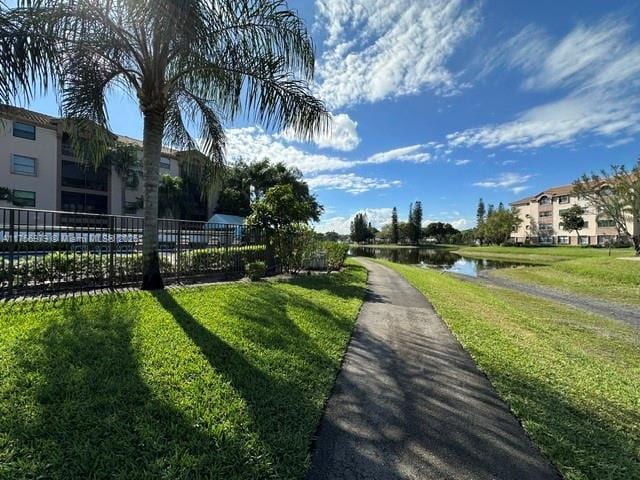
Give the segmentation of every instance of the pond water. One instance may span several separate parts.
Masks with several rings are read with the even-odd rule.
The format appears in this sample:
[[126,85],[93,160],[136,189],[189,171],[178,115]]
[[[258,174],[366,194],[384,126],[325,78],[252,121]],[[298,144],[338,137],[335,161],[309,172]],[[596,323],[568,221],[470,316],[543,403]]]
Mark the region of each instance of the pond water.
[[477,277],[481,271],[502,268],[508,268],[520,266],[530,266],[530,264],[470,258],[466,257],[445,249],[425,248],[420,247],[410,248],[386,248],[364,247],[351,247],[348,255],[366,257],[387,260],[397,263],[422,266],[426,268],[432,268],[444,271],[473,277]]

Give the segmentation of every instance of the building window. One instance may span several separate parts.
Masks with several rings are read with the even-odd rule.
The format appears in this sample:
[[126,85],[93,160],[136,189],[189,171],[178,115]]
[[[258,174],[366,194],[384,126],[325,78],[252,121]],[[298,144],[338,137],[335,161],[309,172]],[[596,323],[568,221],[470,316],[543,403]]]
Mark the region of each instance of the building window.
[[11,169],[11,173],[16,174],[22,175],[37,176],[37,161],[35,158],[14,154],[12,157]]
[[590,228],[589,227],[589,223],[588,221],[584,221],[583,228],[584,229]]
[[36,193],[31,191],[15,190],[13,192],[13,205],[20,207],[36,207]]
[[105,195],[96,195],[84,193],[61,191],[61,204],[64,211],[89,213],[108,214],[108,197]]
[[559,203],[562,204],[568,204],[570,201],[570,196],[568,195],[563,195],[559,197]]
[[579,241],[580,245],[589,245],[590,243],[590,237],[588,236],[581,236]]
[[544,212],[539,212],[539,217],[543,218],[544,217],[551,217],[552,215],[552,211],[542,211]]
[[15,121],[13,124],[13,136],[16,137],[32,140],[36,140],[36,127],[33,125],[31,125],[20,122]]
[[616,227],[615,221],[611,219],[603,219],[597,221],[597,226],[600,228]]
[[615,236],[607,235],[599,235],[597,238],[598,245],[602,246],[613,243],[615,240]]
[[100,166],[97,170],[91,166],[87,166],[72,161],[62,160],[61,182],[62,186],[102,191],[108,191],[109,176],[109,172],[107,168]]
[[567,236],[558,236],[558,244],[564,245],[568,245],[570,243],[569,241],[569,237]]
[[170,170],[171,164],[171,163],[170,159],[163,157],[161,157],[160,162],[160,167],[161,169]]
[[539,200],[539,204],[544,205],[548,205],[552,203],[552,199],[549,197],[544,196]]

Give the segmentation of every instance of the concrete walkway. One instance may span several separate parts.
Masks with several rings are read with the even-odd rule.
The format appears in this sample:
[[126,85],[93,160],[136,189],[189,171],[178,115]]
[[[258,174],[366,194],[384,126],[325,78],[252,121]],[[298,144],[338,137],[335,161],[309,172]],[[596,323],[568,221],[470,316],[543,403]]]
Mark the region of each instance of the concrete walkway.
[[489,382],[438,317],[423,296],[394,271],[365,259],[359,259],[369,270],[369,290],[342,368],[322,420],[307,480],[332,479],[385,479],[511,479],[515,480],[558,479],[558,475],[527,437],[521,426],[499,398]]

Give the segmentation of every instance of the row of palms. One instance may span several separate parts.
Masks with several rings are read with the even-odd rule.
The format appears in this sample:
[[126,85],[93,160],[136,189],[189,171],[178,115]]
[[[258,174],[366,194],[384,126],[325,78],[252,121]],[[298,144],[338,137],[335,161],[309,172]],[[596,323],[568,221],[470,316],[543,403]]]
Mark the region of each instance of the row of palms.
[[158,255],[158,191],[160,155],[163,143],[188,152],[202,151],[208,159],[200,177],[213,189],[224,165],[225,139],[223,124],[241,116],[260,123],[268,129],[292,128],[303,140],[329,128],[329,117],[323,104],[308,91],[314,72],[314,50],[312,41],[301,19],[283,0],[20,0],[17,7],[9,8],[0,1],[0,101],[11,102],[19,98],[28,100],[41,91],[53,90],[60,95],[62,112],[74,131],[76,155],[101,162],[108,149],[108,123],[106,93],[116,86],[136,98],[143,118],[143,182],[144,188],[143,289],[163,288]]

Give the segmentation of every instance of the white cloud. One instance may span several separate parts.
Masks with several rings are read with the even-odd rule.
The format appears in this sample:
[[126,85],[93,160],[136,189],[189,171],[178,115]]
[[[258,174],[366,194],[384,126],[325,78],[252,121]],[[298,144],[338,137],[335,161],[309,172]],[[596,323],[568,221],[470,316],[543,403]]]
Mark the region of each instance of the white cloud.
[[319,63],[318,76],[320,82],[317,93],[332,108],[358,103],[379,101],[388,98],[417,93],[425,89],[431,89],[444,94],[450,94],[460,87],[447,67],[447,61],[464,40],[474,33],[480,21],[479,8],[460,0],[317,0],[318,22],[327,32],[324,51]]
[[398,180],[389,181],[384,179],[364,177],[351,173],[345,174],[324,174],[314,177],[305,179],[310,187],[310,188],[315,189],[343,190],[354,195],[373,190],[385,189],[393,187],[401,186],[402,183]]
[[404,161],[408,162],[421,163],[429,161],[431,158],[431,154],[424,149],[429,145],[423,144],[418,144],[410,146],[404,147],[377,153],[368,157],[366,160],[358,162],[364,164],[374,164],[387,163],[391,161]]
[[628,37],[630,23],[623,18],[609,16],[592,25],[578,25],[563,38],[555,41],[535,27],[527,27],[501,48],[493,64],[522,70],[527,76],[522,85],[525,90],[555,90],[559,93],[556,99],[532,108],[519,114],[514,120],[501,124],[487,125],[447,135],[452,146],[471,146],[478,145],[488,148],[503,147],[519,149],[537,148],[548,145],[560,145],[572,143],[581,136],[590,135],[614,138],[631,136],[640,132],[640,95],[638,78],[640,74],[640,42],[631,42]]
[[316,231],[323,232],[334,231],[340,234],[348,234],[350,231],[350,224],[357,213],[365,213],[369,222],[375,227],[379,228],[385,224],[390,223],[391,220],[392,208],[375,208],[373,209],[364,209],[356,211],[350,217],[339,216],[324,218],[316,225]]
[[[331,130],[328,134],[314,138],[314,143],[321,148],[330,148],[342,151],[352,151],[360,144],[361,140],[357,132],[357,127],[358,123],[353,120],[346,114],[332,115]],[[276,136],[289,141],[297,141],[296,136],[294,132],[290,130],[286,131]]]
[[260,127],[246,127],[244,128],[234,128],[226,130],[227,142],[227,157],[233,161],[240,159],[250,163],[267,158],[274,162],[283,162],[289,166],[298,168],[304,175],[317,174],[323,172],[351,169],[360,165],[373,164],[379,164],[397,161],[420,163],[428,161],[432,158],[431,154],[425,150],[428,146],[422,144],[399,148],[374,154],[363,160],[348,160],[342,157],[310,153],[297,146],[289,144],[288,136],[281,134],[272,135],[266,132]]
[[227,139],[227,154],[230,159],[242,159],[250,163],[267,158],[274,162],[283,162],[289,166],[298,168],[304,174],[309,174],[327,171],[343,170],[354,166],[354,163],[339,157],[308,153],[299,148],[285,144],[276,137],[267,133],[259,127],[248,127],[244,128],[227,129],[226,133]]
[[456,166],[460,166],[468,164],[472,161],[468,159],[463,159],[461,160],[455,160],[454,163]]
[[530,187],[525,185],[532,177],[532,175],[528,174],[507,173],[501,173],[498,177],[483,180],[483,181],[476,182],[472,185],[479,187],[486,188],[507,189],[517,194]]

